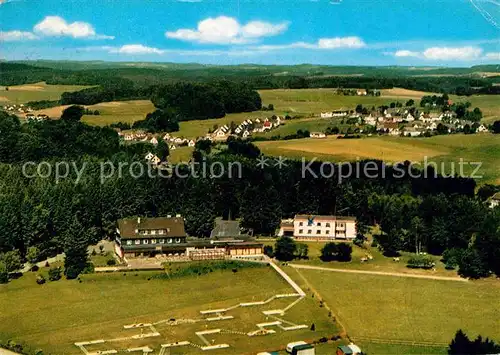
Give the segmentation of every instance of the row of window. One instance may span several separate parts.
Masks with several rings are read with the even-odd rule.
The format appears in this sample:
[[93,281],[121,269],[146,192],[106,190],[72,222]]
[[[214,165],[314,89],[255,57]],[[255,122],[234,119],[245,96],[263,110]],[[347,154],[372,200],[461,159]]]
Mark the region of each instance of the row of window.
[[[337,222],[337,227],[343,228],[345,227],[345,223],[339,222],[338,224]],[[325,222],[325,227],[329,228],[330,226],[331,228],[331,224],[328,221],[326,224]],[[317,221],[316,226],[321,227],[322,225],[322,223]],[[299,226],[303,226],[304,224],[303,222],[299,222]]]
[[141,230],[140,229],[139,234],[144,235],[160,235],[165,234],[169,232],[170,232],[170,228],[165,228],[167,229],[151,230]]
[[[324,233],[320,230],[316,230],[316,234],[326,234],[328,235],[330,234],[330,230],[325,230]],[[298,234],[304,234],[304,230],[303,229],[299,229]],[[313,234],[311,229],[309,229],[308,231],[307,229],[307,234]],[[340,233],[337,234],[343,234],[344,232]]]
[[165,239],[144,239],[126,240],[126,245],[131,245],[136,244],[134,245],[139,245],[144,244],[142,245],[153,244],[165,244],[165,242],[168,244],[177,243],[177,244],[182,242],[182,238],[169,238]]

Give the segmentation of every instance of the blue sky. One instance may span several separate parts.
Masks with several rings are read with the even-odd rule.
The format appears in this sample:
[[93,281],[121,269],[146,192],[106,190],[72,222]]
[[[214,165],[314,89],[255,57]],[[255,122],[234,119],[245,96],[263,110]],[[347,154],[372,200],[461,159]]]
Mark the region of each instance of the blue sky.
[[290,64],[307,63],[341,65],[410,65],[433,66],[467,66],[484,63],[500,63],[500,0],[240,0],[0,0],[0,57],[10,60],[39,59],[181,62],[194,62],[216,64],[256,63],[261,64]]

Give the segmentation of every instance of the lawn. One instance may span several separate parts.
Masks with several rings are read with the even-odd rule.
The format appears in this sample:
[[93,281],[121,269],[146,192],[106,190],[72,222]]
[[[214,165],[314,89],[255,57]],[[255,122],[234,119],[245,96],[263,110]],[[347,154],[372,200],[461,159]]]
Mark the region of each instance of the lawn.
[[[291,288],[269,267],[241,269],[236,273],[229,271],[215,271],[207,275],[176,278],[170,280],[150,278],[155,272],[96,274],[82,275],[82,282],[62,280],[39,286],[35,282],[35,273],[29,273],[5,285],[0,285],[0,340],[14,339],[52,354],[80,354],[73,342],[122,337],[138,334],[139,330],[124,330],[122,325],[143,322],[152,322],[173,318],[198,318],[200,310],[231,306],[243,302],[260,301],[279,293],[291,293]],[[314,340],[324,336],[338,335],[338,329],[314,300],[306,298],[288,311],[284,318],[298,324],[315,324],[316,332],[308,329],[286,332],[277,329],[278,335],[250,338],[244,336],[223,334],[214,336],[215,341],[228,343],[233,347],[213,354],[254,353],[265,350],[279,350],[288,342],[298,338]],[[187,340],[200,343],[194,331],[216,328],[249,331],[257,329],[255,324],[267,321],[261,310],[281,308],[294,300],[282,299],[264,306],[238,308],[230,312],[236,319],[207,323],[199,323],[177,326],[158,325],[157,330],[162,336],[133,342],[128,340],[95,346],[89,350],[105,350],[110,348],[123,349],[127,347],[147,345],[158,348],[159,344],[181,340]],[[192,348],[179,348],[171,354],[201,353]]]
[[483,176],[477,179],[480,184],[487,182],[500,183],[500,172],[498,161],[500,154],[500,136],[491,134],[481,134],[469,135],[455,134],[457,135],[436,136],[429,138],[386,137],[370,137],[358,139],[338,139],[331,137],[324,139],[301,139],[285,141],[268,141],[256,143],[263,153],[273,156],[283,156],[296,159],[304,158],[340,162],[371,158],[383,160],[389,163],[409,160],[413,162],[423,162],[426,156],[428,163],[435,162],[439,172],[450,173],[453,166],[458,174],[460,158],[464,161],[464,174],[470,176],[475,169],[474,162],[481,162],[482,166],[476,174]]
[[53,100],[58,100],[61,98],[61,94],[65,92],[72,92],[81,90],[92,86],[72,85],[49,85],[44,82],[38,82],[40,83],[27,84],[23,85],[9,86],[7,91],[5,87],[0,87],[0,104],[4,104],[8,103],[17,104],[25,103],[30,101]]
[[[495,339],[500,339],[500,310],[494,305],[500,303],[500,283],[493,279],[465,282],[445,281],[386,276],[331,273],[315,270],[298,270],[321,296],[346,329],[347,333],[360,345],[367,344],[374,349],[368,353],[385,353],[386,344],[392,344],[400,347],[399,343],[418,343],[432,343],[442,349],[434,349],[439,353],[450,341],[459,327],[473,337],[479,334]],[[296,279],[301,278],[295,270],[295,275],[291,274]]]
[[[429,255],[435,263],[435,270],[414,269],[406,267],[408,260],[416,254],[407,252],[402,252],[398,263],[391,257],[385,257],[378,248],[369,246],[369,242],[365,243],[365,249],[350,243],[353,249],[351,262],[341,262],[335,261],[327,262],[323,262],[320,258],[322,248],[325,244],[324,242],[300,241],[308,246],[308,259],[296,260],[293,261],[294,264],[300,264],[341,269],[347,269],[384,272],[388,273],[392,272],[408,274],[439,276],[453,277],[457,276],[456,270],[446,270],[444,264],[440,259],[442,257]],[[267,239],[262,243],[265,245],[270,245],[274,247],[276,241],[271,241]],[[368,255],[372,255],[372,259],[366,262],[360,260]]]
[[192,156],[194,149],[193,147],[184,146],[182,147],[178,147],[174,150],[170,150],[170,154],[168,158],[168,161],[173,164],[179,163],[181,162],[185,163],[189,162]]

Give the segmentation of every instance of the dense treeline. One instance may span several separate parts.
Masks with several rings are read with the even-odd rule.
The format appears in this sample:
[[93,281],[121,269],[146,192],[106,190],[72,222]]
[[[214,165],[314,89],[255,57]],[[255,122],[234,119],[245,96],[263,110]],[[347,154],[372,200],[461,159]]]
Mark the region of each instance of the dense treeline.
[[243,84],[234,83],[227,81],[221,81],[208,84],[178,83],[154,88],[151,100],[156,107],[162,109],[168,109],[173,111],[180,115],[180,120],[204,119],[224,117],[226,113],[249,112],[261,109],[262,105],[260,95],[255,91]]
[[[386,254],[404,250],[443,253],[449,267],[457,266],[463,275],[475,277],[487,276],[492,271],[500,274],[497,261],[500,256],[500,209],[490,210],[483,201],[474,196],[475,183],[472,179],[438,177],[430,171],[428,178],[416,176],[417,171],[404,164],[386,167],[381,161],[366,161],[327,168],[319,162],[312,163],[292,162],[281,168],[270,163],[263,169],[256,163],[260,153],[257,147],[239,140],[231,140],[225,150],[210,154],[210,145],[198,144],[194,156],[198,164],[191,166],[177,166],[177,174],[168,178],[157,176],[158,171],[147,166],[144,160],[145,153],[155,148],[141,143],[120,147],[116,132],[110,129],[90,127],[70,117],[59,120],[21,125],[15,117],[3,114],[0,118],[0,208],[0,253],[18,249],[24,258],[30,246],[38,247],[40,258],[64,250],[79,255],[73,248],[113,236],[115,223],[118,218],[137,215],[152,216],[180,213],[186,218],[186,229],[191,236],[209,236],[215,216],[241,217],[243,227],[253,229],[256,234],[273,235],[281,219],[298,213],[333,214],[336,210],[357,217],[359,234],[365,234],[369,225],[378,223],[383,233],[377,239]],[[64,162],[70,163],[66,176],[56,180],[54,176],[56,165]],[[47,161],[37,175],[34,164],[23,170],[23,162],[32,161]],[[48,164],[53,170],[48,176]]]
[[[339,67],[304,65],[290,66],[224,66],[218,67],[193,64],[187,65],[171,65],[140,67],[126,67],[111,63],[102,63],[98,65],[60,65],[44,62],[53,68],[12,63],[0,63],[0,85],[13,85],[45,81],[49,84],[98,85],[110,88],[125,82],[131,83],[130,98],[140,97],[151,86],[177,83],[185,81],[203,83],[210,83],[214,80],[224,79],[234,82],[245,83],[254,89],[293,88],[316,88],[320,87],[331,88],[354,88],[377,89],[400,87],[410,89],[462,95],[481,94],[500,94],[500,87],[493,84],[498,81],[498,77],[482,78],[464,75],[479,71],[499,72],[495,66],[488,66],[468,68],[437,68],[433,71],[392,67]],[[117,93],[103,92],[103,96],[115,95],[119,99],[125,99]],[[464,76],[424,76],[432,74],[452,74]],[[75,101],[67,103],[85,104],[89,103]],[[354,73],[363,74],[358,76],[347,76]],[[291,74],[281,75],[285,72]]]

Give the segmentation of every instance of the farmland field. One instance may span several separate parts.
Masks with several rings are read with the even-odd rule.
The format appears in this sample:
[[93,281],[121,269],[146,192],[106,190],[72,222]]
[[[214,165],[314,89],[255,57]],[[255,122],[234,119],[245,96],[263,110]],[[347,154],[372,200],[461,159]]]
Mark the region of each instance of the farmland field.
[[17,104],[25,103],[30,101],[53,100],[60,100],[62,92],[69,92],[78,91],[92,86],[70,85],[49,85],[43,82],[28,84],[12,86],[8,86],[8,92],[4,86],[0,87],[0,104],[4,104],[8,103]]
[[[490,306],[500,302],[500,284],[495,280],[490,279],[478,281],[463,282],[432,280],[374,275],[356,275],[341,273],[328,273],[316,270],[298,270],[312,286],[319,293],[346,329],[348,334],[360,345],[364,343],[383,349],[382,345],[372,344],[376,342],[398,343],[431,343],[442,348],[446,346],[460,327],[472,337],[479,334],[495,339],[500,339],[500,325],[497,321],[500,316],[499,308]],[[290,274],[296,279],[301,278],[295,270],[295,277],[290,270]],[[374,350],[369,353],[381,353]]]
[[[152,322],[174,318],[200,318],[199,310],[232,306],[241,302],[250,302],[264,300],[279,293],[290,293],[292,289],[269,267],[240,269],[236,274],[230,271],[217,271],[201,276],[189,276],[168,280],[151,278],[154,272],[99,274],[81,275],[82,282],[63,280],[37,285],[35,281],[35,273],[29,273],[5,285],[0,285],[0,340],[14,339],[35,348],[40,348],[51,354],[81,354],[74,342],[121,337],[137,334],[141,330],[123,330],[125,324]],[[220,334],[213,337],[218,342],[227,342],[232,348],[213,352],[215,354],[254,353],[265,350],[278,350],[288,342],[298,338],[313,339],[338,334],[338,329],[328,317],[326,312],[311,299],[305,298],[286,313],[285,318],[298,324],[308,324],[306,329],[287,332],[279,330],[277,335],[250,338],[240,335]],[[290,303],[290,299],[282,299],[261,307],[246,307],[233,310],[234,319],[207,323],[199,323],[176,326],[158,325],[157,330],[161,333],[161,337],[96,345],[90,350],[121,349],[134,346],[144,346],[157,347],[163,343],[185,340],[200,343],[194,331],[218,328],[247,332],[257,329],[255,324],[267,321],[261,310],[280,308]],[[172,354],[200,353],[202,351],[183,347],[172,350]],[[308,329],[312,322],[316,328],[314,332]]]
[[[458,164],[463,157],[464,162],[481,162],[482,166],[477,174],[482,175],[478,183],[489,182],[500,183],[500,170],[498,162],[500,154],[500,136],[491,134],[483,134],[467,135],[457,134],[451,135],[436,136],[429,138],[380,137],[356,139],[338,139],[331,137],[324,139],[301,139],[285,141],[268,141],[255,143],[265,154],[275,156],[283,156],[299,159],[303,157],[310,159],[316,157],[320,160],[333,161],[351,161],[357,158],[362,159],[370,158],[379,159],[389,162],[399,162],[407,160],[414,162],[422,162],[426,156],[429,162],[437,162],[438,171],[450,173],[452,161],[458,174],[459,170]],[[471,165],[464,163],[464,171],[465,175],[471,174],[475,168]]]

